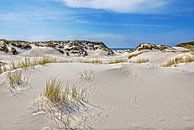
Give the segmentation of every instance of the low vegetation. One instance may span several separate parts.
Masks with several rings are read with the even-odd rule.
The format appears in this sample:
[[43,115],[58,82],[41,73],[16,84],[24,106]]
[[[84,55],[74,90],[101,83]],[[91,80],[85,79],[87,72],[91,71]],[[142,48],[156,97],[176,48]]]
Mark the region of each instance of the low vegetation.
[[194,50],[190,52],[192,56],[193,55],[194,55]]
[[57,62],[55,58],[47,57],[42,57],[44,58],[39,58],[31,59],[25,58],[25,59],[18,62],[12,62],[10,65],[10,69],[13,70],[20,68],[35,67],[33,66],[40,65],[44,65],[49,63],[53,63]]
[[0,66],[0,74],[7,71],[7,67],[5,66]]
[[7,71],[15,70],[20,68],[24,68],[33,67],[37,65],[44,65],[50,63],[54,63],[58,62],[55,58],[49,57],[45,57],[41,58],[36,58],[32,59],[26,58],[22,60],[15,62],[17,61],[13,61],[8,65],[10,66],[0,66],[0,74]]
[[140,63],[138,64],[149,62],[149,59],[147,58],[141,58],[143,59],[139,59],[135,61],[132,62],[134,63]]
[[85,70],[80,74],[80,79],[91,80],[92,80],[93,76],[93,71],[89,71]]
[[192,42],[187,42],[178,44],[175,46],[179,47],[183,47],[189,49],[194,49],[194,41],[190,41]]
[[97,64],[102,64],[103,63],[102,60],[98,59],[92,59],[94,60],[90,60],[84,61],[84,63],[88,63]]
[[16,88],[14,87],[22,84],[26,81],[25,80],[23,76],[22,78],[22,71],[17,71],[13,72],[8,72],[7,75],[7,79],[8,83],[11,88]]
[[128,56],[128,59],[130,59],[134,57],[136,57],[142,54],[144,52],[138,52],[140,53],[136,53]]
[[186,57],[177,57],[173,59],[171,59],[166,63],[161,66],[165,67],[169,67],[177,64],[184,63],[189,63],[194,62],[194,57],[188,56]]
[[109,61],[108,64],[114,64],[126,62],[128,61],[125,59],[116,59]]
[[84,90],[82,89],[76,88],[75,86],[71,86],[69,85],[63,86],[62,82],[58,79],[56,78],[46,82],[45,88],[43,92],[43,97],[44,97],[40,104],[43,104],[41,110],[48,112],[49,115],[56,120],[58,125],[57,127],[61,129],[76,129],[80,128],[85,129],[91,128],[87,123],[88,116],[92,116],[88,113],[88,104],[86,101],[86,94]]
[[55,104],[59,104],[61,105],[74,102],[75,103],[81,101],[83,101],[85,98],[85,94],[83,90],[79,89],[75,88],[77,87],[67,85],[65,86],[62,85],[61,81],[55,78],[54,80],[47,81],[46,84],[45,88],[44,93],[43,95],[50,101]]

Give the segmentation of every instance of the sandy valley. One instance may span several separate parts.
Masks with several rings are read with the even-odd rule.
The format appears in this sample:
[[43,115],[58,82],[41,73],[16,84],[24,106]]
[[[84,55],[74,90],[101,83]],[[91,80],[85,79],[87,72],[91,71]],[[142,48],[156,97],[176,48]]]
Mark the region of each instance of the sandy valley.
[[[2,44],[9,50],[0,52],[1,73],[0,76],[0,130],[46,130],[69,129],[82,129],[111,130],[190,130],[194,129],[194,61],[193,51],[180,47],[173,47],[150,44],[142,44],[132,51],[118,51],[110,49],[102,43],[88,43],[85,41],[77,42],[57,43],[52,46],[37,45],[38,43],[29,44],[30,47],[25,48],[3,41]],[[49,93],[49,85],[59,90],[53,90]],[[14,50],[10,48],[16,49],[17,53],[13,55]],[[64,99],[65,94],[67,95]]]

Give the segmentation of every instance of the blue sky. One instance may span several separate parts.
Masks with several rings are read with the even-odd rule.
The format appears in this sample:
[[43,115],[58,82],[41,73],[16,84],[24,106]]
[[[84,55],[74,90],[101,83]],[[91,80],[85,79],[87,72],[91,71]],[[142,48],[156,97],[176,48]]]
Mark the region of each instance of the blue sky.
[[50,40],[54,39],[58,40],[75,39],[84,39],[105,42],[110,47],[134,47],[143,42],[147,42],[172,45],[181,42],[190,41],[194,40],[194,0],[121,0],[0,0],[0,38],[11,39],[16,39],[33,41],[42,40]]

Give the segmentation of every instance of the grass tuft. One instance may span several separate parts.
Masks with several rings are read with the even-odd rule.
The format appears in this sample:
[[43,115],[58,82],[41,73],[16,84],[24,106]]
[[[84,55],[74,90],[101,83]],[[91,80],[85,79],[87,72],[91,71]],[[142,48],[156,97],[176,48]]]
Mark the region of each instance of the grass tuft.
[[114,64],[126,62],[128,61],[125,59],[116,59],[109,61],[108,64]]
[[20,68],[24,68],[33,67],[37,65],[44,65],[49,63],[53,63],[57,62],[55,58],[48,57],[45,57],[41,58],[36,58],[32,60],[31,60],[27,58],[25,58],[25,59],[18,62],[12,62],[10,66],[10,69],[13,70]]
[[194,50],[193,50],[190,52],[192,56],[193,54],[194,56]]
[[62,84],[61,81],[55,78],[55,79],[48,81],[46,83],[45,89],[43,95],[50,101],[55,104],[59,104],[61,105],[70,103],[74,102],[75,103],[77,102],[85,99],[85,95],[83,90],[80,89],[80,90],[73,86],[66,85],[65,88]]
[[14,72],[9,72],[7,73],[7,77],[8,83],[10,87],[15,87],[15,85],[20,85],[24,83],[24,80],[22,76],[22,71],[16,71]]
[[0,66],[0,74],[8,70],[6,68],[5,66]]
[[42,110],[46,112],[53,118],[57,121],[57,128],[64,129],[91,129],[91,127],[87,122],[91,114],[89,110],[89,105],[91,110],[91,105],[88,104],[88,101],[86,101],[86,92],[82,89],[78,89],[77,87],[68,85],[64,86],[63,85],[61,81],[59,79],[55,78],[46,82],[45,88],[43,92],[43,98],[42,96],[39,103],[38,101],[38,110]]
[[47,96],[47,99],[54,103],[58,103],[61,102],[62,98],[61,100],[62,94],[61,96],[62,85],[60,81],[56,79],[52,80],[46,82],[46,86],[44,92],[43,96],[44,95],[46,98]]
[[183,58],[185,57],[177,57],[173,59],[171,59],[166,63],[161,66],[165,67],[169,67],[177,64],[184,63],[189,63],[194,62],[194,57],[188,56],[187,57]]
[[138,64],[149,62],[149,61],[148,57],[147,59],[141,58],[143,59],[139,59],[135,61],[132,62],[135,63],[140,63]]
[[36,60],[35,59],[35,63],[34,61],[35,65],[44,65],[49,63],[53,63],[57,62],[55,58],[49,57],[43,57],[43,58]]
[[98,59],[92,59],[94,60],[84,61],[84,63],[87,63],[98,64],[102,64],[103,63],[102,60]]
[[91,80],[92,80],[93,76],[93,71],[89,71],[85,70],[80,74],[80,79]]
[[128,59],[130,59],[134,57],[136,57],[142,54],[144,52],[138,52],[140,53],[133,54],[128,56]]

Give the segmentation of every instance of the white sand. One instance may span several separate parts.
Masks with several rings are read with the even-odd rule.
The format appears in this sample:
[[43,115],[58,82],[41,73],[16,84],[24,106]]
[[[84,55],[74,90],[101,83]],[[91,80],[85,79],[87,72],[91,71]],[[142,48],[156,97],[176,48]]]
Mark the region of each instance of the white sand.
[[[36,66],[36,69],[30,69],[24,70],[24,74],[28,79],[29,82],[26,89],[20,91],[15,95],[9,91],[7,82],[6,81],[6,73],[0,74],[0,130],[37,130],[46,129],[51,130],[53,126],[50,121],[50,117],[45,114],[40,112],[37,113],[37,106],[35,102],[42,92],[46,81],[53,78],[58,77],[65,84],[73,84],[78,87],[85,88],[88,92],[88,99],[91,104],[100,107],[89,122],[94,129],[100,130],[104,129],[109,130],[140,129],[169,130],[167,129],[180,130],[187,129],[191,130],[194,129],[194,63],[188,64],[180,64],[176,67],[169,67],[165,68],[160,65],[172,57],[175,57],[183,53],[181,52],[168,52],[148,51],[131,60],[142,58],[149,58],[149,63],[139,64],[132,63],[110,64],[102,64],[98,65],[82,63],[55,63],[44,66]],[[80,74],[85,70],[92,73],[90,73],[92,79],[80,79]],[[118,58],[127,58],[127,54],[110,57],[111,59]],[[6,61],[5,56],[1,56],[2,61]],[[110,58],[104,57],[104,61]],[[21,55],[17,57],[23,57]]]

